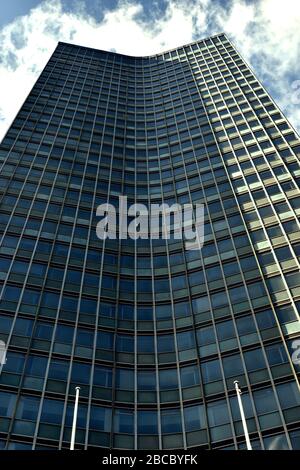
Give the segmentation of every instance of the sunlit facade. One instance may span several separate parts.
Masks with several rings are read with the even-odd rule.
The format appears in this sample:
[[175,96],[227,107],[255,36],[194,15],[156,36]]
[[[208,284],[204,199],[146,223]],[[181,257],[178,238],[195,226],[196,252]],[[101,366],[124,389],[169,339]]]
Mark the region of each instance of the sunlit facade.
[[[81,386],[76,444],[77,449],[99,447],[123,449],[237,449],[246,447],[233,382],[239,379],[253,449],[300,449],[300,398],[298,381],[299,367],[291,362],[292,342],[300,336],[299,306],[300,206],[300,139],[225,35],[221,34],[151,57],[132,57],[60,42],[0,145],[0,339],[8,345],[7,361],[0,372],[0,446],[4,449],[69,449],[76,386]],[[129,203],[203,203],[205,207],[205,238],[202,250],[186,250],[183,240],[98,240],[96,233],[96,206],[107,202],[117,204],[118,195],[126,195]]]

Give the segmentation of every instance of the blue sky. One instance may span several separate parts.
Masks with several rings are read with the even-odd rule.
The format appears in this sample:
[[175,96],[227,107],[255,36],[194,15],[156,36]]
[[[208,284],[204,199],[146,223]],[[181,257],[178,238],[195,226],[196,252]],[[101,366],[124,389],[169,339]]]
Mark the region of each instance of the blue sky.
[[[16,17],[20,16],[27,15],[32,8],[36,7],[43,2],[40,0],[10,0],[2,2],[5,5],[1,5],[0,27],[2,27],[8,23],[12,22]],[[87,13],[93,16],[99,20],[103,17],[103,12],[105,8],[112,9],[116,7],[119,2],[116,0],[106,0],[100,1],[90,0],[86,0],[83,2]],[[62,3],[63,11],[67,12],[71,12],[74,8],[74,0],[64,0],[60,3]]]
[[0,2],[0,140],[3,136],[59,40],[134,55],[145,55],[155,53],[224,31],[230,38],[298,131],[300,127],[300,0],[115,0],[8,0]]

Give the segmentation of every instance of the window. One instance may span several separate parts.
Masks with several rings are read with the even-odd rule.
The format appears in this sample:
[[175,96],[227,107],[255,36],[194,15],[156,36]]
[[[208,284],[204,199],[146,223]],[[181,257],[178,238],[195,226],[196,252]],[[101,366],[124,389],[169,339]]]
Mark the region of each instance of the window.
[[157,335],[157,349],[159,353],[166,352],[171,352],[175,350],[174,339],[174,335]]
[[202,298],[195,299],[192,301],[194,313],[196,314],[206,312],[210,310],[209,302],[209,298],[207,297],[200,297]]
[[146,336],[139,335],[137,338],[137,348],[139,353],[154,353],[154,337],[152,336]]
[[187,432],[202,429],[206,427],[206,422],[204,409],[203,405],[198,405],[194,406],[186,407],[185,406],[184,411],[185,429]]
[[16,416],[17,419],[21,419],[25,420],[36,421],[39,409],[40,398],[32,397],[22,396],[19,400],[17,407]]
[[286,275],[286,281],[290,289],[294,288],[295,287],[299,286],[300,282],[300,277],[298,272],[296,273],[294,273]]
[[115,433],[120,433],[133,434],[134,432],[134,415],[133,411],[129,410],[121,409],[115,409],[114,415],[113,428]]
[[269,290],[271,293],[278,292],[284,290],[285,290],[285,286],[283,280],[281,276],[277,276],[270,278],[266,279],[267,286]]
[[209,327],[202,328],[197,330],[196,332],[198,344],[200,347],[206,345],[206,344],[215,343],[216,341],[214,330],[214,327],[212,326],[207,326]]
[[46,397],[43,402],[41,417],[41,422],[48,423],[56,424],[60,424],[62,420],[64,407],[64,401],[46,399]]
[[280,344],[276,344],[268,346],[265,349],[269,365],[271,366],[281,364],[287,363],[288,361],[288,357],[283,344],[282,343]]
[[52,360],[50,364],[48,375],[48,378],[56,380],[62,380],[66,381],[67,379],[70,364],[67,362],[62,361],[58,360]]
[[218,323],[216,325],[217,335],[219,340],[222,341],[235,337],[235,332],[232,320],[229,320],[229,321]]
[[2,300],[9,301],[18,302],[18,300],[21,294],[21,288],[6,286],[4,290],[4,292],[2,296]]
[[143,410],[145,411],[138,411],[137,422],[137,430],[138,434],[157,434],[158,430],[157,413],[156,411],[147,411]]
[[25,374],[31,376],[44,377],[46,370],[46,369],[48,362],[48,358],[39,356],[29,356],[26,363]]
[[[113,341],[114,335],[111,333],[105,332],[100,330],[97,334],[97,348],[111,350],[113,347]],[[125,346],[127,342],[127,337],[120,336],[122,337],[117,338],[117,350],[123,350],[120,348],[125,347]],[[131,343],[132,339],[132,338],[129,337],[129,343]]]
[[276,324],[275,316],[272,310],[270,309],[269,309],[262,312],[258,312],[256,315],[256,319],[258,324],[259,329],[262,330],[274,327],[278,324]]
[[232,356],[224,357],[222,362],[223,362],[224,373],[226,378],[237,376],[243,374],[244,374],[244,369],[242,363],[242,361],[240,355],[234,355]]
[[95,365],[93,379],[93,384],[98,386],[107,387],[111,387],[112,385],[112,369],[105,367]]
[[91,368],[90,364],[79,363],[73,362],[72,368],[71,381],[74,383],[79,383],[88,384],[90,379]]
[[299,388],[296,383],[297,382],[288,382],[290,383],[281,384],[276,386],[276,388],[278,395],[279,401],[282,408],[284,409],[300,405],[300,397]]
[[[91,315],[95,315],[97,310],[97,301],[89,299],[82,298],[81,300],[80,307],[80,311],[81,313],[85,313]],[[77,302],[70,299],[66,299],[67,303],[63,305],[62,309],[63,308],[67,310],[76,311],[76,306]],[[70,302],[71,300],[72,304]],[[76,303],[72,303],[75,302],[76,302]]]
[[50,323],[37,322],[34,333],[34,337],[40,339],[51,340],[52,335],[53,331],[53,327],[54,325]]
[[33,321],[31,320],[26,319],[22,318],[17,318],[17,319],[14,326],[13,333],[14,334],[22,336],[31,336],[32,332],[33,325]]
[[155,391],[156,389],[156,376],[154,371],[138,371],[137,374],[137,386],[138,390],[147,391]]
[[253,299],[261,297],[266,295],[266,291],[262,282],[255,282],[257,283],[250,284],[247,286],[249,294],[250,299]]
[[201,365],[201,371],[204,383],[207,383],[222,379],[222,377],[219,360],[212,360],[214,361],[204,362]]
[[125,369],[118,369],[120,368],[116,369],[116,387],[117,389],[126,390],[133,390],[134,388],[134,372],[133,370]]
[[177,340],[178,348],[179,350],[183,350],[190,349],[195,347],[195,339],[194,332],[192,331],[186,331],[188,332],[177,333]]
[[111,430],[111,416],[112,410],[109,408],[100,407],[96,406],[91,406],[90,423],[90,428],[99,431],[110,432]]
[[286,306],[278,307],[276,309],[276,313],[278,317],[280,324],[283,324],[295,321],[298,321],[298,317],[294,309],[291,305]]
[[260,414],[265,414],[271,412],[277,411],[278,409],[275,397],[274,392],[271,388],[266,388],[268,389],[264,389],[253,392],[253,396],[257,413]]
[[247,317],[237,318],[236,321],[237,327],[239,335],[245,335],[253,333],[256,333],[256,329],[253,317],[251,316],[245,316]]
[[213,309],[215,309],[223,307],[227,307],[229,303],[228,302],[227,296],[225,291],[223,292],[222,292],[214,294],[211,295],[211,301]]
[[72,343],[74,334],[74,330],[72,327],[64,325],[58,324],[57,327],[56,331],[56,335],[55,339],[57,342],[64,343]]
[[57,294],[52,293],[48,292],[43,292],[42,295],[41,302],[41,306],[44,307],[55,309],[57,309],[59,301],[59,295]]
[[265,450],[288,450],[289,448],[287,440],[285,435],[283,434],[278,434],[276,435],[263,438]]
[[9,333],[11,329],[11,327],[13,320],[11,317],[7,317],[2,315],[0,317],[0,328],[2,333]]
[[161,415],[161,422],[162,432],[163,434],[170,433],[175,433],[182,432],[181,415],[180,409],[173,409],[171,410],[162,410]]
[[3,365],[3,369],[5,372],[22,373],[24,365],[25,360],[25,356],[24,355],[20,353],[16,353],[8,351],[7,354],[7,360],[5,364]]
[[164,370],[160,370],[159,373],[159,378],[160,390],[178,389],[178,374],[177,369],[166,369]]
[[79,345],[89,347],[93,347],[94,336],[94,332],[88,331],[89,330],[78,329],[77,332],[76,341],[76,345]]
[[[254,416],[254,412],[252,404],[250,397],[248,393],[243,393],[241,397],[242,397],[242,401],[245,415],[246,419]],[[241,416],[237,398],[236,396],[232,396],[231,398],[230,396],[230,405],[232,413],[233,419],[235,421],[239,421],[241,420]]]
[[291,432],[290,433],[290,437],[292,448],[295,450],[300,450],[300,430],[296,430]]
[[217,401],[212,403],[208,403],[207,408],[208,420],[209,426],[213,427],[216,426],[222,425],[230,422],[228,408],[227,404],[225,400],[221,400],[223,401]]
[[11,393],[11,392],[8,393],[4,392],[0,392],[0,416],[5,417],[9,417],[9,419],[13,415],[16,403],[16,395]]
[[198,366],[194,365],[192,366],[182,367],[180,370],[181,382],[181,386],[184,387],[191,387],[200,384],[200,375]]
[[246,365],[247,369],[249,372],[261,369],[266,367],[266,365],[264,357],[261,349],[254,349],[256,350],[246,351],[244,354],[244,358]]

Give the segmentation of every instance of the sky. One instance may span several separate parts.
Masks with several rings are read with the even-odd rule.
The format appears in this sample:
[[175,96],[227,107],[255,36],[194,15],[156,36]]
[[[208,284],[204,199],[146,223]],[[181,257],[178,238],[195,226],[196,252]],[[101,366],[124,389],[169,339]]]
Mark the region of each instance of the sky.
[[153,54],[189,43],[224,31],[251,67],[295,128],[300,132],[300,0],[94,0],[1,0],[0,5],[0,140],[2,139],[58,42],[63,41],[90,47],[138,56]]

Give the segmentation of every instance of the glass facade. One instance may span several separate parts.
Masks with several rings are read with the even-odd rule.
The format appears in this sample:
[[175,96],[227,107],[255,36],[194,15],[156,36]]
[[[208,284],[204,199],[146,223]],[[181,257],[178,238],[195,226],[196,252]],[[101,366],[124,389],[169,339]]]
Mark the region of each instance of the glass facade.
[[[97,447],[132,449],[220,448],[233,449],[246,448],[233,382],[239,379],[252,446],[258,449],[300,449],[300,398],[298,381],[299,367],[291,362],[292,341],[300,337],[299,305],[300,297],[300,223],[300,139],[226,36],[222,34],[151,57],[133,57],[61,43],[57,47],[0,145],[0,337],[8,346],[7,360],[0,372],[0,447],[4,449],[69,449],[76,386],[81,386],[76,444],[78,449]],[[202,250],[186,250],[182,240],[99,240],[96,235],[96,206],[107,201],[115,205],[119,195],[126,195],[129,203],[203,203],[205,207],[205,241]]]

